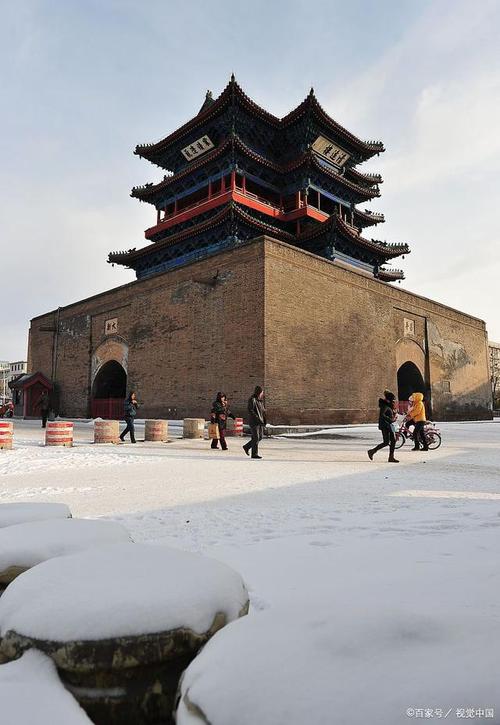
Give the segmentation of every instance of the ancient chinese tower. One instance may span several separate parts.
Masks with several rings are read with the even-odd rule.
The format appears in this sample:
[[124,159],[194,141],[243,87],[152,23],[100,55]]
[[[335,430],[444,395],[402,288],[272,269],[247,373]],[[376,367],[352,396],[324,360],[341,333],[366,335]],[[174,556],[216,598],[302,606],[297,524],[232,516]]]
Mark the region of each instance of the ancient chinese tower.
[[210,92],[197,115],[161,141],[137,146],[135,153],[167,171],[161,182],[133,188],[131,196],[155,206],[157,222],[144,233],[150,244],[142,248],[110,253],[108,261],[134,269],[139,280],[224,251],[263,234],[388,282],[405,278],[403,272],[391,266],[391,260],[410,252],[407,244],[389,244],[369,237],[366,230],[384,221],[383,215],[359,208],[379,195],[380,175],[359,172],[358,165],[385,150],[382,142],[361,140],[337,123],[323,110],[312,90],[303,102],[281,120],[253,102],[243,91],[233,76],[224,90],[215,101]]

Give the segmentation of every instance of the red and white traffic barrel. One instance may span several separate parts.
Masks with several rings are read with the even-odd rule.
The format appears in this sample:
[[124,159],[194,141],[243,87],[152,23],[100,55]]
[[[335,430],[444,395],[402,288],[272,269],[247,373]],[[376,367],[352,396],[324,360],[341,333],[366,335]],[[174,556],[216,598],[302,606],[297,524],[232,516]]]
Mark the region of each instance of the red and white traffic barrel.
[[116,444],[119,440],[119,428],[120,426],[119,421],[113,420],[95,420],[94,425],[94,443],[98,444],[109,443]]
[[13,421],[0,421],[0,449],[10,450],[13,446]]
[[233,419],[229,418],[227,421],[226,434],[228,436],[243,436],[243,418],[237,418]]
[[145,440],[148,441],[160,442],[164,442],[168,440],[168,420],[145,420]]
[[65,421],[48,421],[46,427],[45,446],[64,446],[69,447],[73,446],[73,423]]

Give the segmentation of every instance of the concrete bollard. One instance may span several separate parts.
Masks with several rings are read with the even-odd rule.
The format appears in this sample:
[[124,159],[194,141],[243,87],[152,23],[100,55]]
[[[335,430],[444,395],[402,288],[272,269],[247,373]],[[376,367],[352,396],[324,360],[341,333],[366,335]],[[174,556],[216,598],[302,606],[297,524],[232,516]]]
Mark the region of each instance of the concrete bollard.
[[46,426],[45,445],[48,446],[64,446],[69,447],[73,446],[73,423],[64,421],[49,421]]
[[164,420],[145,420],[145,440],[147,441],[164,442],[168,440],[168,421]]
[[0,421],[0,449],[11,450],[13,446],[13,421]]
[[183,437],[193,439],[204,438],[205,419],[197,418],[186,418],[183,422]]
[[96,420],[94,423],[94,443],[98,444],[109,443],[115,444],[119,442],[119,421],[113,420]]
[[243,432],[243,418],[237,418],[233,419],[229,418],[227,421],[226,432],[226,436],[242,436]]

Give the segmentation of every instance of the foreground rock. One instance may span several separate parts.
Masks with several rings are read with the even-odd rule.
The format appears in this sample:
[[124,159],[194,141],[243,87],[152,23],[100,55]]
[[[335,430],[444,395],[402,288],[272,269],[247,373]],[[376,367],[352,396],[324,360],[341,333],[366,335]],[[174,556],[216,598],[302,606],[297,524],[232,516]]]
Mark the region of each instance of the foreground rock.
[[71,554],[97,546],[130,541],[130,536],[125,527],[116,522],[104,520],[68,519],[37,521],[9,526],[0,529],[0,586],[5,587],[13,581],[18,575],[42,562],[57,556]]
[[498,685],[498,648],[500,624],[478,619],[472,611],[468,617],[456,618],[444,610],[433,615],[416,614],[408,607],[392,610],[390,601],[382,610],[374,612],[371,605],[339,613],[333,599],[330,606],[312,601],[310,610],[296,607],[290,611],[269,610],[231,624],[211,640],[184,673],[181,681],[176,719],[177,725],[350,725],[398,725],[423,716],[425,708],[433,712],[425,717],[439,720],[451,708],[447,722],[455,722],[464,717],[467,708],[483,712],[484,722],[497,722],[500,705],[500,689]]
[[7,526],[34,521],[53,519],[64,519],[72,517],[69,507],[65,504],[57,503],[20,502],[22,503],[0,504],[0,529]]
[[162,546],[126,544],[118,544],[44,562],[26,572],[11,584],[0,599],[0,662],[15,659],[27,649],[35,647],[50,656],[57,666],[63,681],[97,725],[157,723],[170,723],[175,693],[180,675],[202,646],[222,627],[248,611],[248,595],[240,576],[224,564],[211,559]]
[[55,666],[51,659],[39,652],[33,650],[23,655],[21,659],[0,666],[0,722],[4,725],[93,725],[84,711],[61,683]]

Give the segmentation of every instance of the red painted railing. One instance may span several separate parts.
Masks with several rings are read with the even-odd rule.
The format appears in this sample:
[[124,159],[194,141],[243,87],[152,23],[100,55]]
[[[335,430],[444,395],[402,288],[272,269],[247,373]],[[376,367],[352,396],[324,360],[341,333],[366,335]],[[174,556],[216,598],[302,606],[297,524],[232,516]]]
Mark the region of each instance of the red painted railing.
[[119,398],[105,398],[101,399],[92,399],[91,404],[91,418],[100,418],[110,420],[122,420],[124,416],[124,407],[125,399]]

